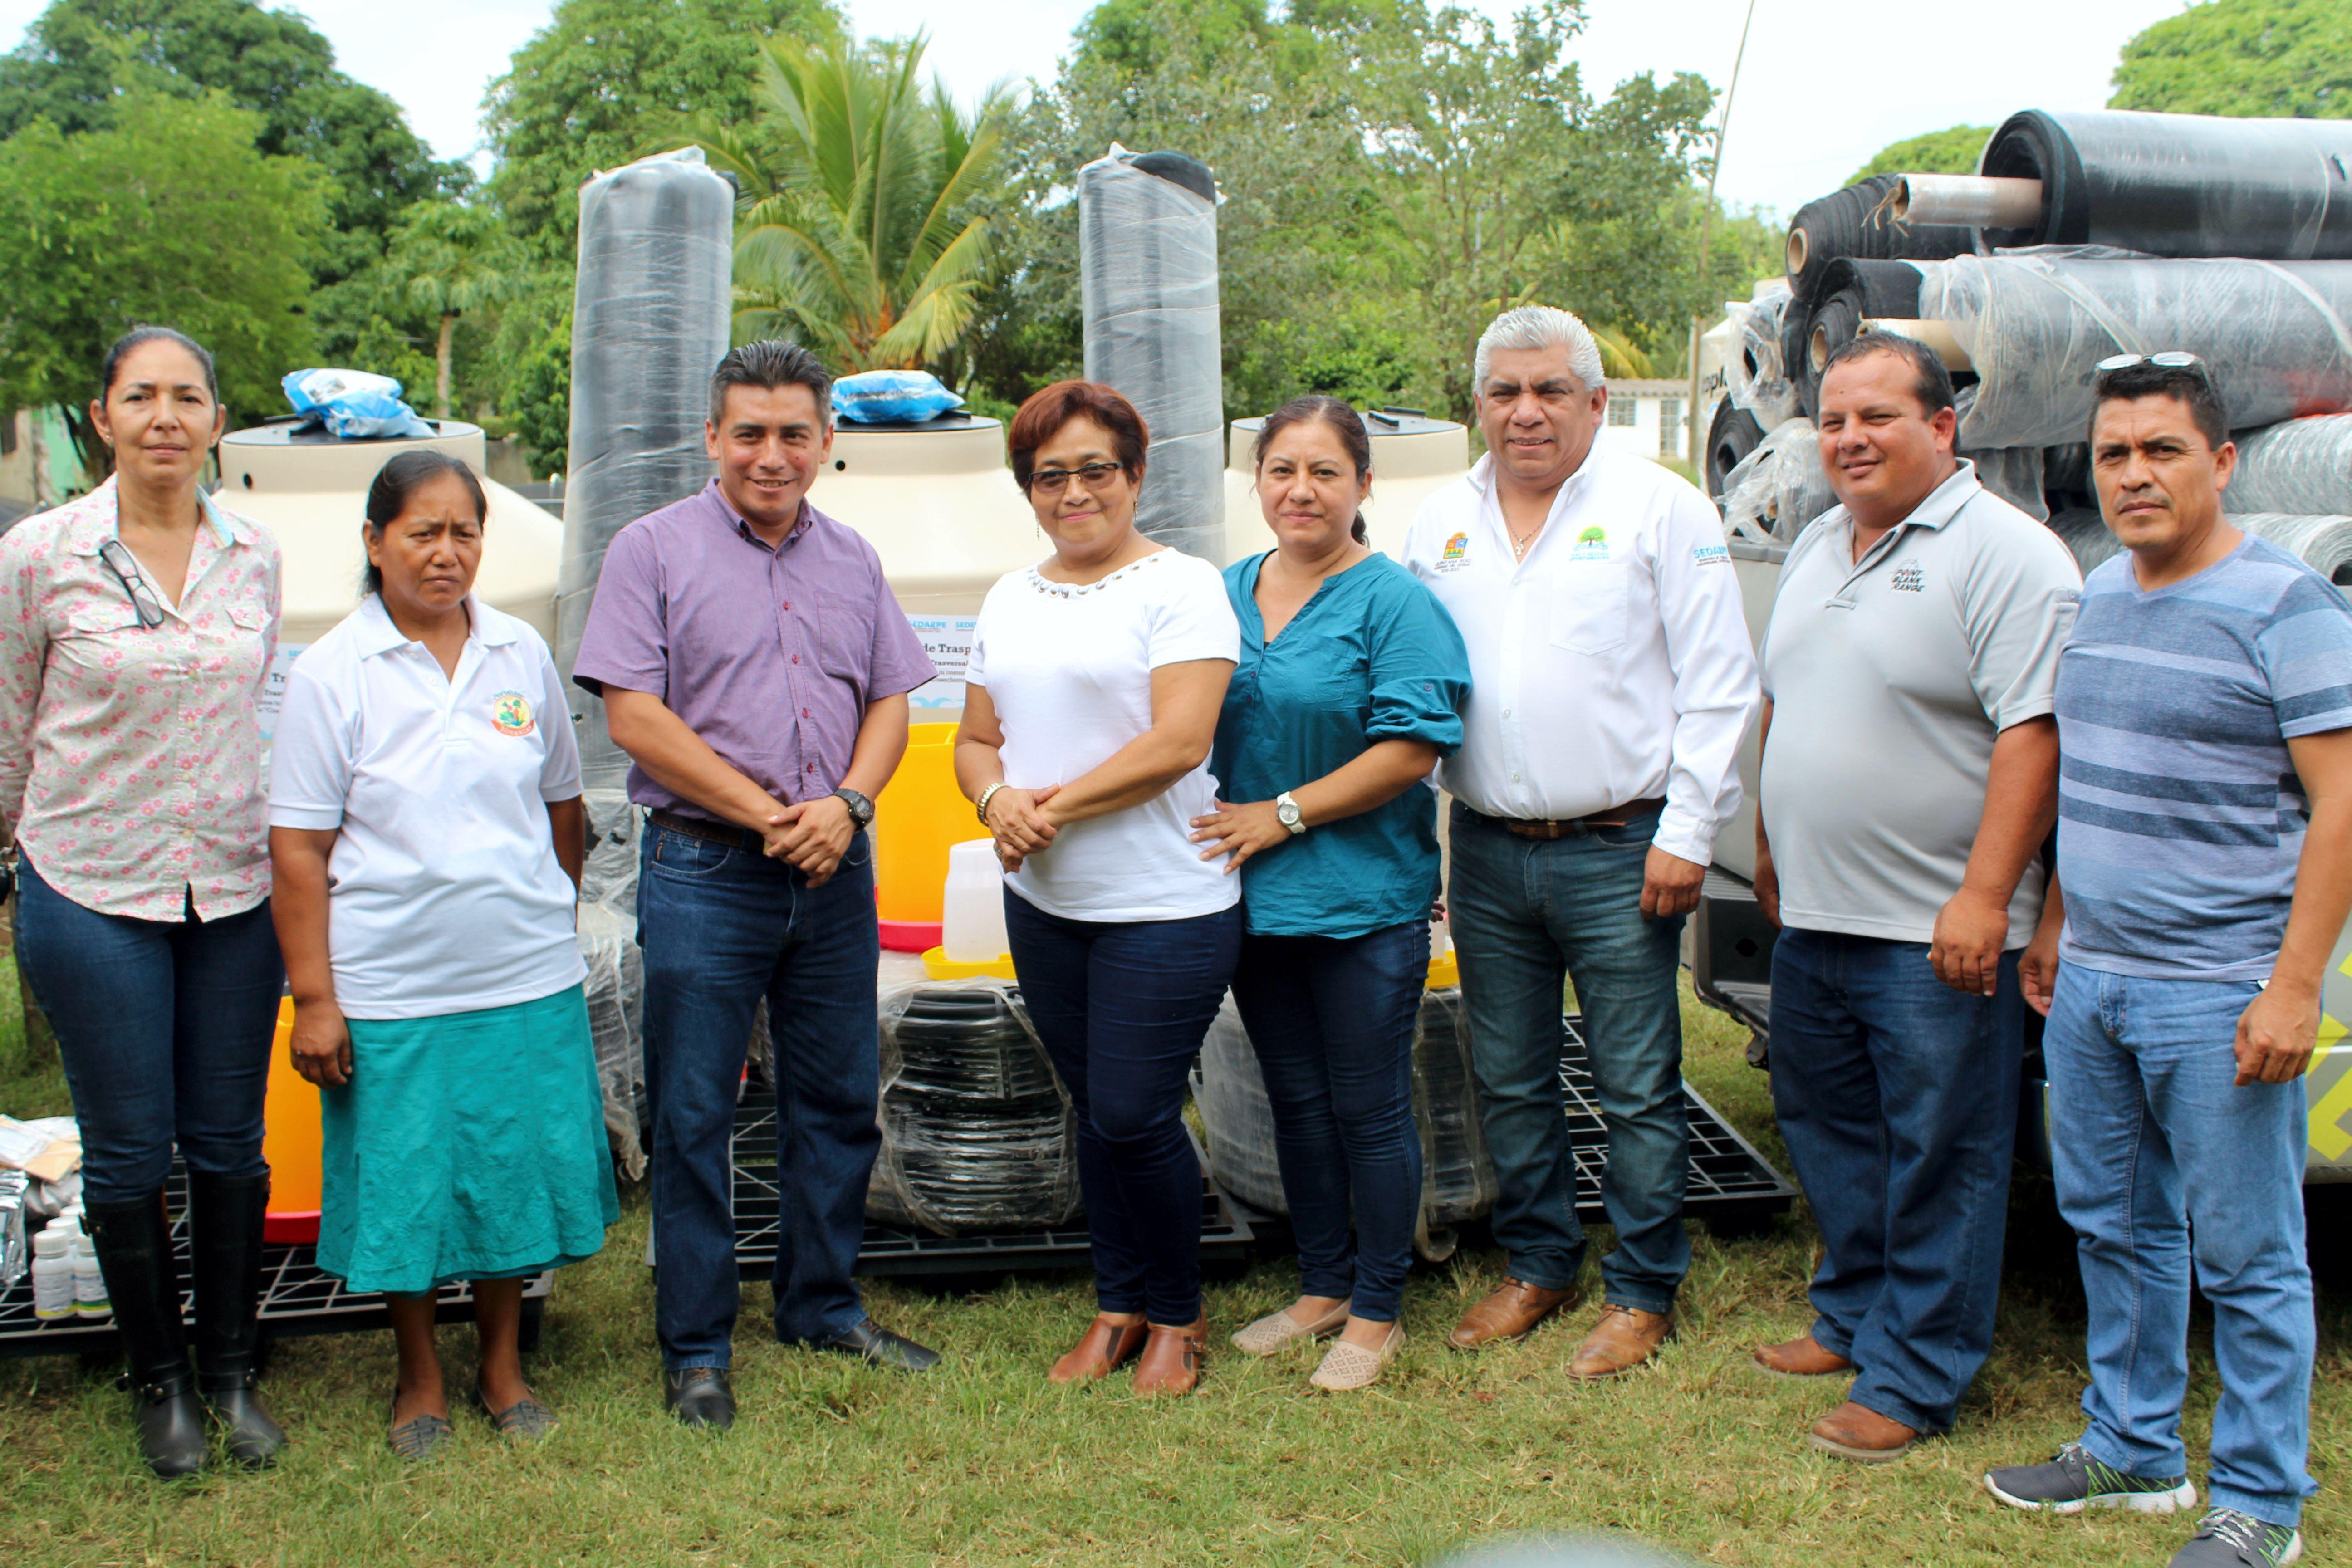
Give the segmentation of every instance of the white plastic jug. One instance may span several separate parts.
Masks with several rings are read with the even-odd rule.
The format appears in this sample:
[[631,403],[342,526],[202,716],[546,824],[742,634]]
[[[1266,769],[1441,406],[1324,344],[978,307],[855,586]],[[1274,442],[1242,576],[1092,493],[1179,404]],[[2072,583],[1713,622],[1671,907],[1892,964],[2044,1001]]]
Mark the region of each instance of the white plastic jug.
[[943,900],[942,928],[943,957],[953,963],[992,963],[1009,951],[1003,910],[1003,874],[992,839],[978,839],[950,845]]

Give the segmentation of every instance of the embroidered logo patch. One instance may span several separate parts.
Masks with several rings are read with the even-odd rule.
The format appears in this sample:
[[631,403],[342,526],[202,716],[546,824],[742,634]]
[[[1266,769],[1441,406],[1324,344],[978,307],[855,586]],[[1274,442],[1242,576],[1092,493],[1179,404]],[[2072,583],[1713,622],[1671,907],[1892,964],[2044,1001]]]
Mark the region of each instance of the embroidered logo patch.
[[1916,594],[1922,593],[1924,588],[1924,573],[1917,563],[1907,563],[1897,568],[1892,576],[1890,586],[1894,591],[1907,592]]
[[1569,554],[1570,562],[1604,561],[1610,558],[1605,528],[1596,525],[1586,528],[1580,533]]
[[497,694],[492,700],[492,724],[500,734],[515,737],[528,736],[535,730],[535,716],[530,700],[521,693],[510,690]]
[[1694,563],[1701,565],[1728,563],[1729,559],[1727,546],[1720,544],[1702,544],[1694,547],[1692,553]]
[[1467,531],[1458,531],[1448,539],[1435,565],[1440,572],[1457,570],[1465,562],[1468,542]]

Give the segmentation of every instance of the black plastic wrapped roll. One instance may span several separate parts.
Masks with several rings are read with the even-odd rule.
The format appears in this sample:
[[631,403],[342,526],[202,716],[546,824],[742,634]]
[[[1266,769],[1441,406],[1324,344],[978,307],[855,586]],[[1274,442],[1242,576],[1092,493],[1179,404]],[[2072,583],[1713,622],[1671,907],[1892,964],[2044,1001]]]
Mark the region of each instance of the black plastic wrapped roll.
[[1986,230],[1991,247],[2096,244],[2171,258],[2231,257],[2284,260],[2352,258],[2352,123],[2342,120],[2253,120],[2127,111],[2026,111],[2010,117],[1988,143],[1978,171],[1986,176],[2040,179],[2043,185],[2041,222],[2032,229]]
[[1907,261],[1843,258],[1831,263],[1823,271],[1817,293],[1807,308],[1805,354],[1815,386],[1829,354],[1858,335],[1865,320],[1916,318],[1922,273]]
[[1050,1227],[1069,1219],[1080,1206],[1071,1109],[1049,1059],[1013,994],[999,984],[922,985],[894,994],[881,1005],[881,1149],[869,1186],[866,1208],[870,1217],[944,1233]]
[[1940,259],[1974,249],[1973,231],[1962,226],[1907,225],[1892,220],[1882,205],[1897,183],[1896,175],[1876,175],[1804,205],[1792,220],[1787,243],[1787,276],[1796,300],[1814,300],[1828,268],[1839,259]]
[[1710,425],[1705,460],[1706,489],[1709,497],[1720,502],[1725,489],[1725,476],[1758,447],[1767,432],[1750,411],[1734,406],[1727,398],[1719,402]]

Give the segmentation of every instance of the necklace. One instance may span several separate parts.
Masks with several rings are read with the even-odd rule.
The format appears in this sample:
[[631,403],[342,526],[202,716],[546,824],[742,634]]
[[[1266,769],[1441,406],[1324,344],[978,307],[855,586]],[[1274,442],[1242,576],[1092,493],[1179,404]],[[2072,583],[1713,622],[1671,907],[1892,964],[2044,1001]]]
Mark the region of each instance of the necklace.
[[1542,531],[1543,524],[1539,524],[1524,538],[1507,525],[1507,531],[1513,547],[1516,560],[1522,561]]

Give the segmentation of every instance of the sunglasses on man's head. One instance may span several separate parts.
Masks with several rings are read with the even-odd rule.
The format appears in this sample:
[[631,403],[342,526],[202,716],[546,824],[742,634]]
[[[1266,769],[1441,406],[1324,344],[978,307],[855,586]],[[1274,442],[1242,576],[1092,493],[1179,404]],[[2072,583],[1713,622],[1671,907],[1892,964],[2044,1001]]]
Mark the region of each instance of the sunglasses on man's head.
[[2132,368],[2141,364],[2150,364],[2166,369],[2192,369],[2202,374],[2206,374],[2205,363],[2198,354],[2183,351],[2168,351],[2152,354],[2123,353],[2097,362],[2095,370],[2103,374]]

